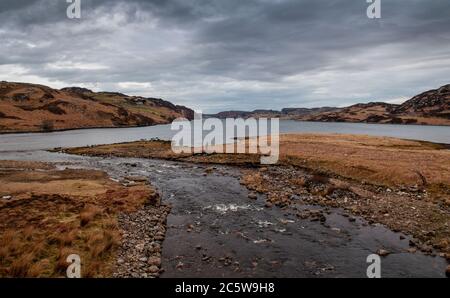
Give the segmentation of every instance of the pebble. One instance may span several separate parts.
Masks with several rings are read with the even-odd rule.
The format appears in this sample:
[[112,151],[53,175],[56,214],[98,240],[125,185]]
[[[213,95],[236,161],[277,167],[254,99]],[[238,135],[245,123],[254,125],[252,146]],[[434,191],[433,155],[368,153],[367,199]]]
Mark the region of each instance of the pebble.
[[257,198],[257,197],[256,193],[252,192],[248,194],[248,198],[254,200],[258,199]]
[[148,264],[151,266],[159,266],[157,267],[161,266],[161,259],[157,257],[156,257],[153,256],[148,259]]
[[159,272],[159,268],[157,266],[153,265],[148,268],[148,272],[153,273],[151,274],[157,273]]
[[176,265],[176,269],[182,269],[184,267],[184,263],[182,263],[181,261]]
[[390,254],[390,252],[384,249],[378,249],[376,253],[380,256],[384,257]]
[[118,247],[116,267],[112,277],[131,277],[135,278],[152,277],[158,277],[161,271],[161,242],[164,238],[166,229],[165,228],[166,220],[167,216],[170,211],[170,207],[162,204],[148,205],[133,213],[119,214],[118,218],[119,226],[122,231],[122,244]]

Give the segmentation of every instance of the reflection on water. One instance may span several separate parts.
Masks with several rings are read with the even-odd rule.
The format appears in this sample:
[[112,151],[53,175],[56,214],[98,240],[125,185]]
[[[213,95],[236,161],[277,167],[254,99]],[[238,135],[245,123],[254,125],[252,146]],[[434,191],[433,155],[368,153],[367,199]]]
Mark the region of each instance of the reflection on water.
[[[66,131],[49,133],[15,134],[0,135],[0,151],[27,151],[47,149],[58,147],[69,147],[105,144],[133,141],[144,139],[159,138],[165,140],[170,140],[175,133],[171,129],[170,125],[159,125],[148,127],[96,129],[90,129]],[[301,132],[306,133],[335,133],[362,134],[393,137],[419,140],[450,144],[450,128],[443,126],[396,125],[367,124],[357,123],[338,123],[306,122],[287,120],[282,120],[280,123],[280,133],[287,133]]]

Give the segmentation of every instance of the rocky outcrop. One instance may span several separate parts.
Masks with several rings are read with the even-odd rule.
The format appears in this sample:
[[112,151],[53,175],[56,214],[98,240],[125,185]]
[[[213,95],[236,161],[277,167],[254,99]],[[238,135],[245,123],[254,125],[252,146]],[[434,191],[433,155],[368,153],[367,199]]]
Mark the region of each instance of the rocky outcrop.
[[403,114],[416,115],[430,117],[438,117],[446,119],[450,119],[450,83],[438,89],[428,91],[418,95],[409,100],[397,107],[393,112],[395,114]]

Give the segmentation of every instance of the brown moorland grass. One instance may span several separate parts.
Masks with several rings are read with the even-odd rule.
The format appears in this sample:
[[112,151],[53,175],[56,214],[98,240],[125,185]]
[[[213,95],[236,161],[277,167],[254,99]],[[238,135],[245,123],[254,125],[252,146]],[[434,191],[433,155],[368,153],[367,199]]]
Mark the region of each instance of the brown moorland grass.
[[150,186],[143,184],[127,187],[113,181],[103,172],[88,170],[53,170],[51,166],[43,164],[35,164],[34,171],[20,162],[15,163],[16,169],[8,162],[0,161],[0,197],[11,196],[10,200],[0,199],[0,277],[55,277],[64,276],[68,264],[65,259],[71,254],[79,254],[82,262],[82,277],[109,276],[115,249],[120,241],[120,235],[116,216],[118,212],[132,212],[148,201],[157,200],[157,194]]
[[[298,166],[330,175],[335,175],[361,182],[390,187],[415,186],[429,190],[431,193],[444,200],[450,198],[450,151],[447,146],[427,142],[361,135],[329,134],[285,134],[280,136],[280,155],[279,164]],[[156,158],[195,162],[249,165],[259,165],[259,154],[197,154],[189,153],[178,155],[172,152],[170,142],[164,141],[141,141],[136,142],[76,148],[62,149],[65,153],[84,155]],[[255,142],[255,139],[246,140],[248,147],[248,142]]]
[[440,185],[446,187],[450,186],[450,150],[443,145],[431,143],[383,137],[363,136],[335,134],[290,134],[281,136],[281,162],[290,164],[304,166],[312,169],[321,170],[360,181],[388,186],[417,185],[424,187]]
[[[392,138],[357,135],[327,134],[281,134],[279,166],[259,166],[259,154],[187,154],[179,157],[171,151],[170,142],[138,142],[68,149],[63,152],[86,155],[159,158],[193,162],[247,165],[252,164],[252,168],[243,168],[242,184],[252,191],[268,194],[266,200],[271,205],[288,206],[293,193],[304,196],[305,203],[344,208],[352,214],[364,217],[370,222],[382,223],[395,231],[402,231],[417,238],[422,244],[419,249],[430,252],[429,248],[433,247],[450,256],[449,214],[450,198],[450,151],[447,146],[433,143]],[[254,138],[245,142],[255,142]]]

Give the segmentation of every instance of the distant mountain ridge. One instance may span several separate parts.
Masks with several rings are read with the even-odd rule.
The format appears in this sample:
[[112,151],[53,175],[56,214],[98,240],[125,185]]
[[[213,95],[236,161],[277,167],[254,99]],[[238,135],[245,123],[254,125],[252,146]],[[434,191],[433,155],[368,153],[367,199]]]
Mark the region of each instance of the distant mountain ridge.
[[332,107],[310,108],[285,108],[280,111],[270,110],[240,111],[226,111],[211,115],[220,118],[246,118],[253,117],[257,118],[268,117],[279,117],[280,119],[291,120],[328,122],[378,123],[393,124],[412,124],[435,125],[450,125],[450,83],[437,89],[426,91],[408,100],[401,104],[392,104],[380,102],[361,103],[342,108]]
[[0,85],[0,133],[23,132],[34,132],[84,128],[107,127],[120,127],[143,126],[171,123],[175,119],[181,117],[193,119],[194,111],[186,107],[177,105],[164,100],[156,98],[148,98],[137,96],[130,96],[115,92],[94,92],[88,89],[79,87],[69,87],[58,90],[46,86],[34,84],[6,82],[2,81]]

